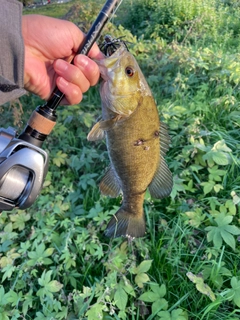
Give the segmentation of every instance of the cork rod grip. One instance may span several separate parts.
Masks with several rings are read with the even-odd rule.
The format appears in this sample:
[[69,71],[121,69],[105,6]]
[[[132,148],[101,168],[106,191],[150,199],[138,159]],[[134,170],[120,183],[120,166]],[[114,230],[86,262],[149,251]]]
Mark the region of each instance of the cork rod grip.
[[33,129],[45,135],[49,135],[51,132],[56,123],[56,122],[51,120],[47,118],[35,111],[34,111],[28,121],[28,125]]

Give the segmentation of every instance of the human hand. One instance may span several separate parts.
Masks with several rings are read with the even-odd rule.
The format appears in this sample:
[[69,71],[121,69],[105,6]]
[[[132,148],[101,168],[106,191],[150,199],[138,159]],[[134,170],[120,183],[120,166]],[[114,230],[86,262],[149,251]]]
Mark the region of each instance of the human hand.
[[[48,100],[56,85],[61,92],[65,94],[61,104],[78,104],[82,99],[82,94],[88,90],[90,86],[95,85],[98,81],[100,73],[97,64],[92,60],[86,56],[82,55],[77,55],[74,59],[74,64],[70,64],[78,49],[84,37],[84,33],[80,31],[78,27],[72,23],[68,21],[37,15],[24,15],[22,21],[22,31],[25,47],[24,85],[25,89],[39,96],[43,99]],[[98,47],[95,43],[87,56],[93,58],[100,58],[102,55]]]

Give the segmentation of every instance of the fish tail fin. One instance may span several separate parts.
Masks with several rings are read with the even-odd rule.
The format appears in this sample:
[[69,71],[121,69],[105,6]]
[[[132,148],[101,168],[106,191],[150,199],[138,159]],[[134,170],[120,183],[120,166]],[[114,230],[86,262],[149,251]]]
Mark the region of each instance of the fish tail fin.
[[105,235],[108,237],[113,237],[128,236],[133,238],[142,237],[144,236],[146,227],[145,224],[145,219],[143,210],[142,209],[142,214],[138,215],[129,212],[125,210],[121,207],[117,212],[111,219],[107,226],[107,228],[105,231]]

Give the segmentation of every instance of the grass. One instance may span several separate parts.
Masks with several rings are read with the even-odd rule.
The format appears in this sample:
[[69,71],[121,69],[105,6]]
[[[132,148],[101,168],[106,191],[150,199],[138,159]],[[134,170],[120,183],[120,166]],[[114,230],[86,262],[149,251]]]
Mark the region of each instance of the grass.
[[[173,14],[169,16],[169,10],[164,0],[156,1],[166,22],[160,25],[154,0],[143,0],[135,2],[125,0],[114,20],[115,24],[109,23],[104,30],[117,37],[122,36],[131,43],[129,47],[138,60],[155,97],[161,119],[168,124],[171,137],[171,146],[166,158],[174,177],[174,187],[170,197],[162,200],[153,200],[147,193],[144,205],[146,214],[147,232],[144,238],[127,241],[123,239],[105,239],[104,232],[107,223],[120,204],[122,198],[114,199],[100,196],[97,185],[109,162],[105,142],[91,143],[86,140],[87,134],[100,113],[100,100],[97,88],[93,88],[86,94],[80,105],[58,109],[58,123],[44,145],[50,156],[50,167],[41,195],[31,209],[21,211],[3,212],[0,217],[0,270],[2,278],[0,289],[0,319],[94,319],[227,320],[237,320],[240,314],[239,227],[240,202],[239,189],[240,123],[239,102],[239,32],[237,27],[240,10],[238,1],[211,1],[204,3],[209,9],[205,17],[201,1],[196,1],[199,11],[186,0],[172,1],[171,6]],[[45,14],[57,17],[66,17],[88,30],[102,3],[83,1],[72,1],[66,4],[54,4],[23,12]],[[0,109],[5,116],[0,122],[1,126],[13,125],[21,131],[33,109],[43,102],[33,95],[28,95]],[[204,27],[194,22],[203,19],[212,25],[209,32]],[[148,15],[152,16],[151,25],[146,24]],[[72,8],[77,8],[77,15]]]
[[56,18],[60,18],[71,21],[80,27],[82,31],[87,32],[93,22],[93,18],[95,19],[100,11],[103,4],[100,0],[94,1],[95,2],[84,0],[80,1],[72,0],[66,3],[53,3],[46,5],[34,8],[28,8],[24,9],[24,14],[40,14],[45,15]]
[[24,8],[24,14],[37,14],[46,15],[51,17],[60,18],[62,17],[71,9],[73,5],[75,5],[79,3],[79,1],[75,0],[71,0],[70,2],[64,3],[54,3],[54,2],[50,4],[41,6],[34,8]]

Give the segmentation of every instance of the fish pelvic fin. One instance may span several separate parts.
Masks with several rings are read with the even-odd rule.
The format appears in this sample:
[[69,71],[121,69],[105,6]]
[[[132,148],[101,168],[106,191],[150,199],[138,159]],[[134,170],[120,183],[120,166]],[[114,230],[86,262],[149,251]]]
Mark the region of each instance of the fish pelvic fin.
[[118,196],[121,190],[117,177],[112,167],[109,167],[109,168],[103,177],[99,185],[99,188],[101,192],[101,194],[114,198]]
[[145,230],[146,230],[144,213],[142,210],[142,215],[137,215],[128,212],[121,207],[117,212],[111,219],[107,226],[107,228],[105,231],[105,235],[108,237],[118,237],[122,236],[134,238],[143,237],[145,234]]
[[163,157],[161,155],[160,157],[160,163],[158,168],[156,171],[152,181],[149,186],[149,191],[152,197],[154,198],[161,199],[165,197],[169,196],[172,190],[173,184],[172,174],[167,165]]

